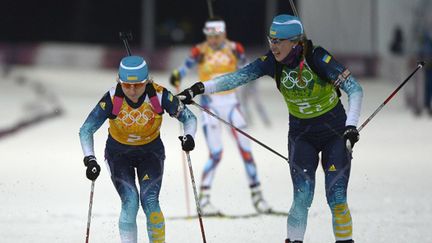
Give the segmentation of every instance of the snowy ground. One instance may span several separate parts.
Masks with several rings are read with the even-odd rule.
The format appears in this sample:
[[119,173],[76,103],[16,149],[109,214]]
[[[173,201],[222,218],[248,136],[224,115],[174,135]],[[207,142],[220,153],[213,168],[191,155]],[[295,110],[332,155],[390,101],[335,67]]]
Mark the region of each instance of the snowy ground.
[[[103,94],[114,83],[115,73],[108,71],[41,69],[26,68],[14,73],[30,78],[30,82],[40,82],[56,95],[64,111],[63,115],[27,128],[0,140],[0,242],[9,243],[84,242],[90,189],[90,182],[86,179],[78,136],[78,130],[87,115]],[[404,105],[403,96],[397,96],[361,131],[361,139],[355,148],[349,192],[349,203],[353,217],[355,241],[360,243],[415,242],[432,242],[432,233],[430,226],[432,219],[432,149],[431,134],[432,118],[425,117],[414,118]],[[168,218],[187,214],[183,170],[180,147],[178,143],[179,124],[166,115],[161,133],[167,152],[164,181],[160,199],[162,208],[166,217],[166,237],[168,243],[202,243],[197,219],[175,220]],[[248,219],[203,219],[207,237],[209,243],[243,242],[248,243],[282,243],[286,237],[286,217],[262,216]],[[213,202],[227,213],[236,214],[253,212],[243,166],[229,133],[225,131],[226,150],[214,182]],[[91,230],[91,242],[119,242],[117,223],[120,206],[119,199],[109,178],[107,169],[105,167],[96,183]],[[291,180],[286,162],[255,144],[254,152],[265,196],[273,207],[282,211],[289,211],[292,195]],[[273,127],[267,128],[257,119],[249,130],[250,134],[286,156],[288,122],[286,108],[272,81],[266,78],[260,82],[263,97],[272,116]],[[59,108],[50,101],[34,98],[28,86],[18,86],[11,81],[1,79],[0,84],[0,99],[3,109],[0,130],[11,126],[17,121],[30,115],[29,104],[51,109]],[[330,214],[325,199],[322,170],[318,169],[315,199],[311,208],[305,243],[325,243],[334,242]],[[362,80],[365,93],[364,104],[361,121],[365,120],[395,87],[394,83],[372,80]],[[197,146],[191,155],[197,182],[208,153],[201,130],[198,129]],[[106,125],[95,134],[97,156],[102,163],[104,145],[107,134]],[[147,242],[143,213],[140,209],[138,222],[140,242]],[[156,82],[167,86],[168,74],[154,74]],[[191,186],[188,180],[190,204],[194,206]]]

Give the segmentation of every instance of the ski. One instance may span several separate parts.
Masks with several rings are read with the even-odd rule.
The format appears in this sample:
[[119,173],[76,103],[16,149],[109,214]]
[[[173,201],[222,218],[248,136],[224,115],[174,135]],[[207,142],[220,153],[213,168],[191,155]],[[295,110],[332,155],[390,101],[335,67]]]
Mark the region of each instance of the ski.
[[[201,216],[205,218],[222,219],[245,219],[258,217],[263,216],[275,216],[284,217],[288,216],[288,213],[286,212],[271,210],[270,212],[264,213],[256,213],[236,214],[228,214],[222,213],[207,215],[203,215]],[[198,218],[198,215],[192,215],[190,216],[176,216],[166,217],[166,219],[173,220],[183,220],[194,219]]]

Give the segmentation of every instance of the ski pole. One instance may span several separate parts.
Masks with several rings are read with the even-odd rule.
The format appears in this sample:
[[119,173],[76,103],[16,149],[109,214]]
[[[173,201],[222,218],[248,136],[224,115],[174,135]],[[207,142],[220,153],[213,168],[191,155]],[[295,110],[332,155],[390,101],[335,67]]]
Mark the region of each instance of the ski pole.
[[296,7],[293,1],[294,0],[290,0],[290,6],[293,12],[296,17],[299,17],[299,15],[297,11]]
[[358,129],[359,132],[365,127],[386,104],[393,98],[396,94],[411,78],[415,73],[425,65],[425,62],[423,61],[419,61],[417,67],[398,87],[384,100],[384,101],[362,124]]
[[[187,210],[187,215],[190,216],[190,205],[189,194],[189,190],[187,184],[187,173],[185,157],[183,153],[182,154],[182,164],[184,177],[185,195],[186,204]],[[176,87],[176,92],[179,93],[180,91],[180,87],[178,84]],[[180,123],[180,133],[182,133],[182,127]]]
[[119,32],[119,36],[121,40],[122,40],[125,47],[127,51],[128,56],[131,56],[132,55],[131,52],[128,42],[128,40],[132,40],[133,36],[132,38],[132,33],[130,32]]
[[93,199],[94,192],[95,180],[93,180],[91,186],[90,197],[88,213],[87,227],[86,234],[86,243],[90,242],[89,241],[90,228],[91,218],[92,209]]
[[196,185],[193,172],[191,160],[189,152],[185,152],[187,158],[190,175],[191,180],[193,189],[197,212],[200,225],[201,232],[203,241],[203,243],[206,243],[206,239],[205,235],[203,222],[201,214],[201,209],[199,203],[198,195],[197,192]]
[[208,9],[209,17],[212,18],[214,17],[212,4],[212,0],[207,0]]
[[[300,17],[295,5],[293,1],[293,0],[288,1],[290,2],[290,6],[292,10],[294,15],[300,19]],[[304,29],[303,32],[303,39],[307,39],[306,33]]]
[[191,105],[192,104],[196,106],[203,111],[207,113],[218,120],[229,126],[248,138],[265,148],[275,154],[284,159],[284,160],[288,162],[288,158],[279,153],[268,146],[261,142],[242,130],[238,128],[232,124],[226,121],[219,117],[215,114],[193,101],[192,101]]

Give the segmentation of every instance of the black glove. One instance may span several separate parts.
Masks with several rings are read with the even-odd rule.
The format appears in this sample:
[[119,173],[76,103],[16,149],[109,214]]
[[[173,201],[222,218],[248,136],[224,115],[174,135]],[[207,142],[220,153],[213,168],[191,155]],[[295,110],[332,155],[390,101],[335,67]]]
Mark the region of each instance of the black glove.
[[175,87],[176,87],[180,86],[181,80],[179,71],[176,69],[171,73],[170,80],[170,84]]
[[359,133],[356,127],[350,125],[345,127],[345,131],[343,135],[344,137],[347,149],[350,150],[354,147],[355,143],[359,141],[359,137],[360,137]]
[[205,93],[204,92],[204,84],[201,82],[197,82],[189,88],[188,88],[177,94],[177,97],[185,104],[190,104],[194,101],[191,100],[197,95]]
[[180,139],[182,148],[184,151],[188,152],[193,150],[195,146],[194,140],[192,136],[188,134],[184,136],[179,136],[178,138]]
[[88,179],[93,181],[96,180],[100,173],[101,169],[96,160],[95,156],[91,155],[84,157],[84,165],[87,167],[86,172],[86,176]]

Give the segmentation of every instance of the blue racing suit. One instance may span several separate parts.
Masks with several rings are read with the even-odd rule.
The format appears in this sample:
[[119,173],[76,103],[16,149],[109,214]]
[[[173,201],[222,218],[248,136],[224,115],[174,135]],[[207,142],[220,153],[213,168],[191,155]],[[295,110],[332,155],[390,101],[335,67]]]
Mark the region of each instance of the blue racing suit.
[[[147,232],[151,243],[165,243],[165,220],[159,205],[159,193],[161,188],[165,156],[165,150],[159,135],[162,118],[162,114],[155,112],[155,104],[150,101],[150,97],[144,93],[135,104],[124,95],[118,115],[112,117],[114,95],[117,91],[114,87],[103,96],[80,129],[80,139],[85,156],[94,155],[93,146],[93,135],[108,118],[109,120],[109,133],[105,150],[105,158],[109,167],[112,181],[120,197],[122,205],[119,223],[120,236],[122,243],[137,243],[137,226],[136,219],[140,202],[147,219]],[[166,89],[153,83],[158,101],[157,105],[171,116],[176,118],[184,124],[184,133],[194,136],[196,131],[196,118],[181,102]],[[135,185],[138,180],[139,191]]]
[[[276,79],[276,84],[288,107],[290,124],[288,138],[289,162],[294,191],[294,197],[288,218],[288,238],[292,241],[303,240],[306,228],[308,211],[313,199],[315,184],[315,174],[319,161],[319,153],[321,153],[321,161],[325,174],[325,182],[327,201],[332,213],[334,235],[337,240],[347,240],[352,239],[352,222],[347,202],[347,189],[351,165],[351,154],[347,151],[343,135],[346,125],[356,126],[359,118],[363,91],[360,85],[346,68],[335,60],[333,56],[321,47],[313,47],[310,58],[300,58],[295,64],[291,66],[277,62],[274,56],[270,51],[238,71],[218,77],[204,83],[205,94],[231,89],[259,78],[266,75]],[[349,111],[347,115],[337,94],[339,88],[348,94],[349,106]]]

